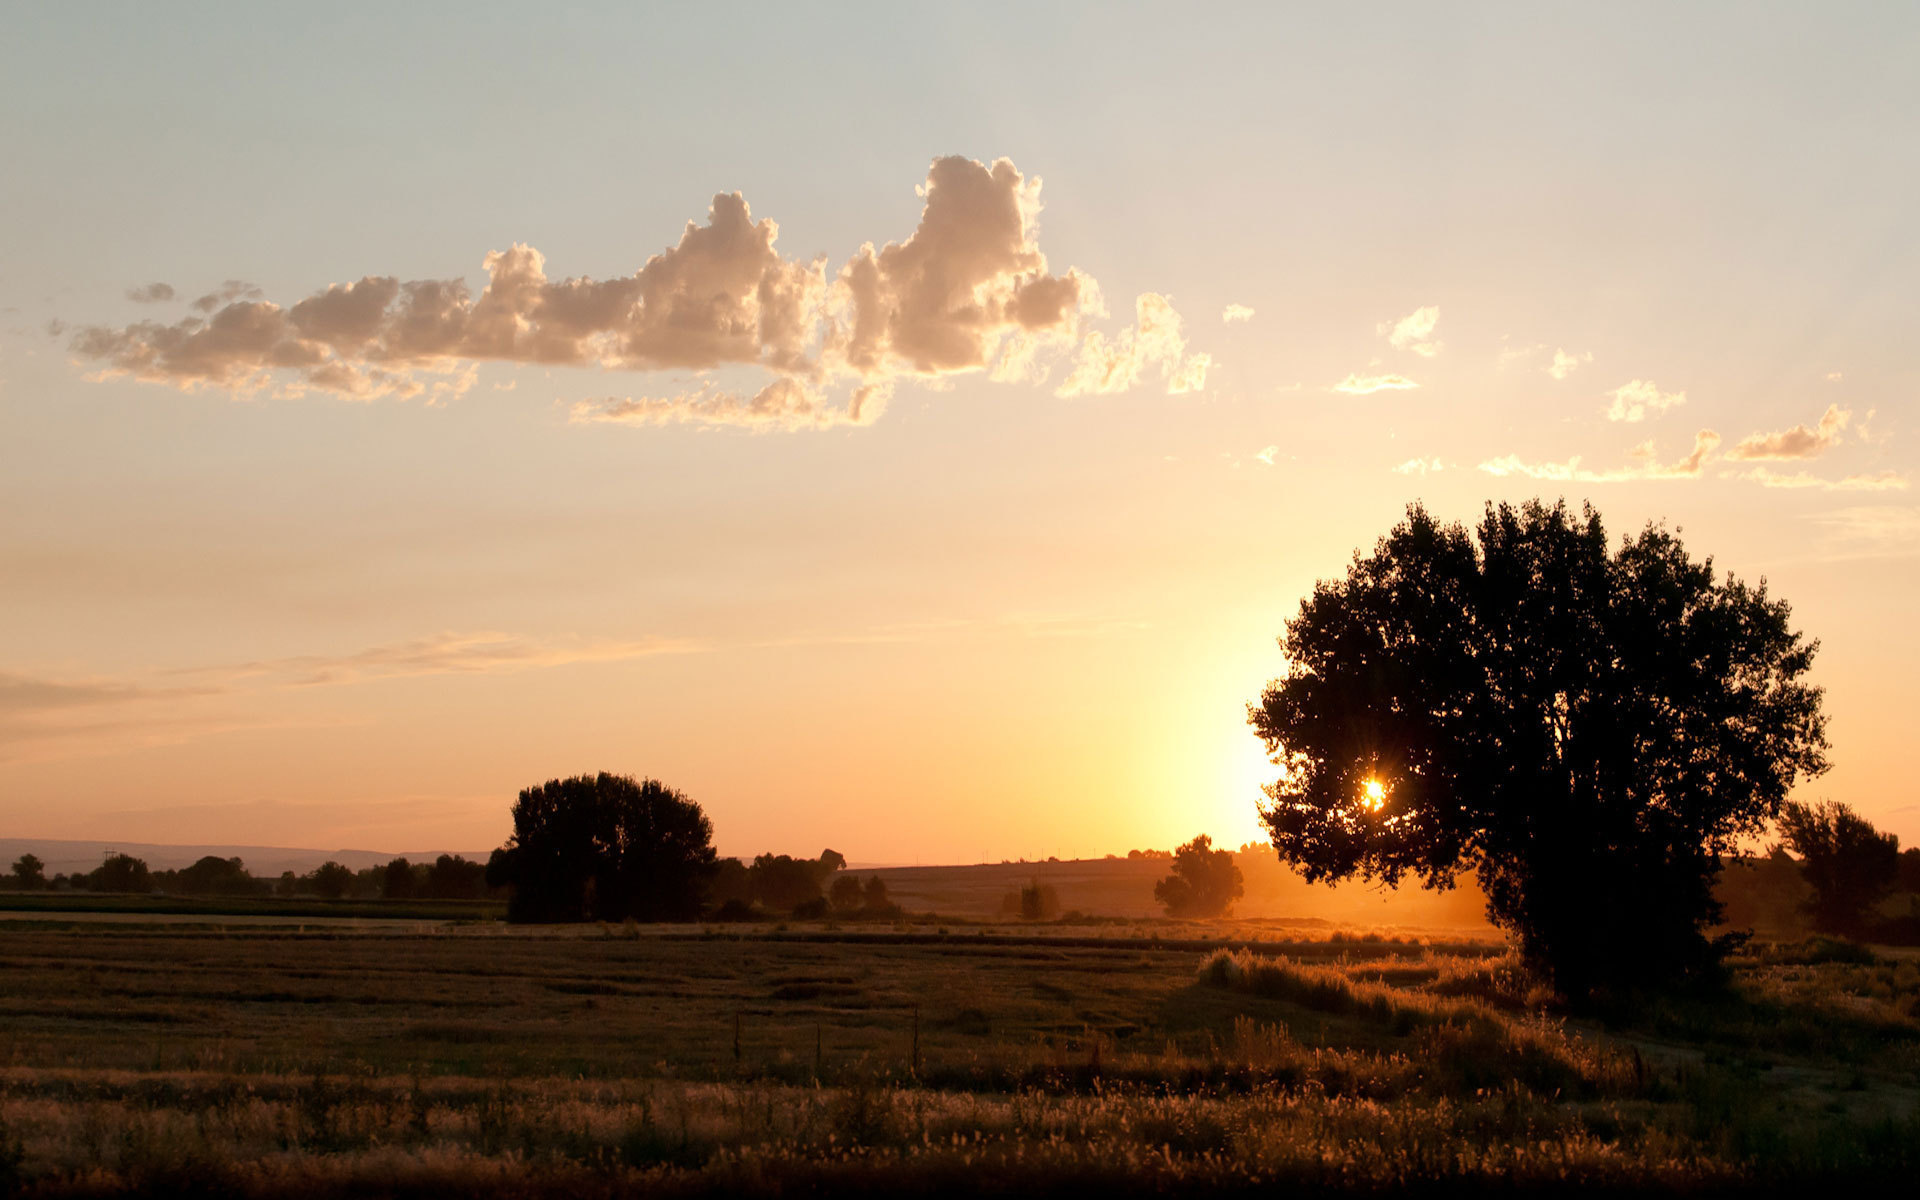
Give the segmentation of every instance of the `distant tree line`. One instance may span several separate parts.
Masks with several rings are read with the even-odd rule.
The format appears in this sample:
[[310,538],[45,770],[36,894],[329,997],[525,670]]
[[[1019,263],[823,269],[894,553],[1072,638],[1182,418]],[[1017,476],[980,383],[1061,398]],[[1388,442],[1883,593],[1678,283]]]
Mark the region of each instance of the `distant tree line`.
[[78,890],[106,894],[159,894],[188,897],[316,897],[324,899],[485,899],[491,894],[485,879],[486,866],[457,855],[441,855],[432,863],[411,864],[403,858],[357,871],[332,860],[302,875],[288,870],[276,879],[252,875],[239,857],[204,856],[188,867],[154,871],[141,857],[109,851],[95,870],[46,877],[44,861],[31,853],[20,856],[4,884],[16,890]]

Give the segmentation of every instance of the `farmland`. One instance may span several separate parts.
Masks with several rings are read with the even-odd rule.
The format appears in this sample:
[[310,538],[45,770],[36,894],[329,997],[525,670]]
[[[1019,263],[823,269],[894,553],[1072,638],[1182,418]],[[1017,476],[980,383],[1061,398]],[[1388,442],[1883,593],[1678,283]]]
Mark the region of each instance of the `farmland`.
[[1809,1175],[1886,1179],[1913,1168],[1920,1097],[1920,961],[1819,942],[1758,946],[1736,962],[1730,993],[1573,1019],[1544,1007],[1498,942],[1445,931],[1300,935],[1271,925],[907,926],[512,929],[489,924],[367,930],[41,923],[0,925],[0,1181],[31,1195],[105,1195],[191,1188],[245,1195],[611,1194],[643,1185],[667,1194],[832,1190],[942,1194],[976,1190],[1249,1191],[1281,1183],[1355,1191],[1395,1185],[1548,1191],[1570,1180],[1617,1187],[1789,1186]]

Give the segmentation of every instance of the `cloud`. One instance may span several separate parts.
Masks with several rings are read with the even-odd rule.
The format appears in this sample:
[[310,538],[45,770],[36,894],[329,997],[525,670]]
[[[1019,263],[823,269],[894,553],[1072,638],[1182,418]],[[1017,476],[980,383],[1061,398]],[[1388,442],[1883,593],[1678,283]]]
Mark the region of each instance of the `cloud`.
[[174,299],[176,294],[173,287],[163,282],[155,282],[129,289],[126,294],[128,299],[143,304],[164,302]]
[[1851,419],[1851,412],[1831,404],[1820,419],[1816,429],[1802,424],[1787,430],[1771,433],[1756,433],[1741,441],[1728,455],[1730,459],[1751,461],[1804,459],[1815,457],[1839,443]]
[[1255,314],[1255,310],[1250,307],[1232,302],[1226,306],[1222,315],[1223,323],[1229,324],[1250,321]]
[[1073,269],[1055,274],[1036,241],[1041,186],[1004,159],[987,164],[956,156],[934,160],[922,188],[919,225],[904,240],[864,244],[835,272],[824,257],[804,262],[781,255],[775,221],[755,218],[740,192],[714,195],[704,224],[688,221],[678,240],[627,276],[553,278],[540,251],[520,244],[484,256],[486,281],[476,297],[463,278],[408,280],[380,274],[332,285],[284,307],[236,279],[192,302],[196,314],[176,322],[84,327],[74,334],[70,351],[102,377],[124,376],[188,390],[213,387],[238,393],[323,391],[351,398],[458,395],[476,363],[496,362],[640,372],[754,368],[772,377],[741,395],[703,385],[682,396],[607,402],[576,411],[576,419],[727,424],[784,429],[867,423],[899,382],[935,385],[962,373],[986,372],[995,380],[1043,380],[1050,359],[1070,358],[1075,365],[1064,394],[1113,393],[1156,375],[1175,393],[1202,388],[1211,357],[1187,353],[1179,319],[1163,295],[1140,296],[1138,325],[1110,340],[1084,326],[1104,312],[1095,281]]
[[1544,370],[1555,380],[1563,380],[1580,366],[1593,361],[1592,352],[1583,352],[1576,354],[1570,354],[1563,349],[1556,348],[1552,361]]
[[1519,360],[1530,358],[1548,348],[1543,344],[1533,344],[1524,346],[1511,346],[1498,351],[1497,364],[1498,369],[1504,370],[1512,363]]
[[1423,306],[1395,322],[1381,323],[1377,331],[1387,337],[1391,345],[1397,349],[1408,350],[1423,357],[1434,357],[1443,347],[1443,343],[1430,339],[1440,316],[1439,306]]
[[1414,389],[1420,386],[1414,381],[1398,374],[1362,375],[1355,373],[1331,387],[1333,391],[1355,395],[1366,395],[1385,390],[1403,390]]
[[1440,457],[1409,459],[1391,469],[1396,473],[1406,475],[1418,475],[1423,477],[1430,472],[1438,472],[1444,470],[1444,465]]
[[1840,382],[1843,378],[1843,372],[1839,371],[1834,371],[1826,374],[1825,379],[1830,382]]
[[762,431],[811,429],[871,425],[884,410],[889,396],[881,387],[855,389],[844,406],[792,379],[780,377],[749,397],[708,384],[694,391],[670,397],[584,401],[571,406],[568,419],[575,424],[605,423],[644,426],[687,424],[736,426]]
[[1255,455],[1256,459],[1268,466],[1273,466],[1279,447],[1275,444],[1265,447]]
[[210,313],[223,305],[236,300],[256,301],[263,298],[264,293],[259,287],[245,281],[229,279],[217,288],[195,299],[190,308],[203,313]]
[[1562,482],[1606,483],[1642,480],[1670,480],[1699,478],[1722,438],[1714,431],[1705,428],[1696,434],[1692,450],[1687,456],[1671,464],[1658,463],[1654,442],[1643,442],[1629,453],[1636,465],[1605,470],[1582,468],[1580,455],[1562,463],[1527,463],[1514,454],[1484,461],[1477,468],[1496,477],[1520,477]]
[[360,682],[369,679],[449,674],[486,674],[512,672],[579,663],[599,663],[692,652],[700,648],[696,643],[670,638],[628,640],[534,639],[493,631],[467,633],[452,632],[380,645],[341,655],[308,655],[255,661],[231,666],[196,669],[181,674],[216,679],[229,686],[249,681],[298,686]]
[[1129,390],[1148,376],[1166,380],[1168,395],[1202,390],[1212,359],[1207,353],[1187,354],[1182,320],[1167,297],[1149,292],[1136,299],[1136,324],[1110,340],[1097,331],[1090,332],[1080,346],[1070,375],[1056,391],[1059,396],[1118,394]]
[[1920,506],[1856,506],[1810,516],[1809,519],[1823,526],[1846,548],[1864,555],[1893,555],[1911,553],[1920,548]]
[[0,672],[0,715],[8,716],[119,703],[149,695],[142,689],[123,684],[91,682],[65,682]]
[[1824,479],[1813,476],[1803,471],[1792,474],[1780,474],[1763,467],[1757,467],[1736,476],[1759,483],[1767,488],[1790,489],[1810,489],[1830,491],[1878,491],[1907,490],[1910,480],[1894,471],[1886,470],[1872,474],[1857,474],[1837,479]]
[[1613,402],[1607,413],[1608,420],[1619,422],[1638,423],[1650,413],[1655,416],[1686,401],[1686,392],[1662,393],[1652,381],[1635,379],[1609,392]]

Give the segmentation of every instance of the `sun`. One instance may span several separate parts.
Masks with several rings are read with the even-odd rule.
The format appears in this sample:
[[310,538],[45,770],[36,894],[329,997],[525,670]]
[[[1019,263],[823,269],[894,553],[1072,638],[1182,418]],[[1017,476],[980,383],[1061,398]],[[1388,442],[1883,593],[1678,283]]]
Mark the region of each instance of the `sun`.
[[1385,792],[1384,786],[1379,780],[1370,778],[1364,782],[1362,789],[1362,803],[1370,810],[1378,810],[1384,802]]

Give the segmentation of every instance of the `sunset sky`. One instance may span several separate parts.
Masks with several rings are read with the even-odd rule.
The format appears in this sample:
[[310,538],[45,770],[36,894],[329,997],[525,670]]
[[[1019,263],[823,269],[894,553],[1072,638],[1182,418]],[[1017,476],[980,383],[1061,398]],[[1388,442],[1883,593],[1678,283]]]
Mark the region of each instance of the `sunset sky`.
[[8,836],[420,850],[498,845],[519,787],[595,769],[659,777],[707,807],[723,854],[837,848],[856,862],[979,861],[1254,838],[1263,759],[1243,709],[1284,665],[1274,639],[1305,593],[1422,499],[1442,517],[1474,520],[1488,499],[1591,499],[1617,535],[1663,519],[1723,569],[1767,579],[1820,649],[1835,768],[1797,794],[1848,801],[1910,845],[1920,840],[1912,735],[1920,698],[1920,358],[1920,11],[1904,5],[1274,6],[678,6],[657,11],[420,5],[175,7],[12,5],[0,49],[0,829]]

